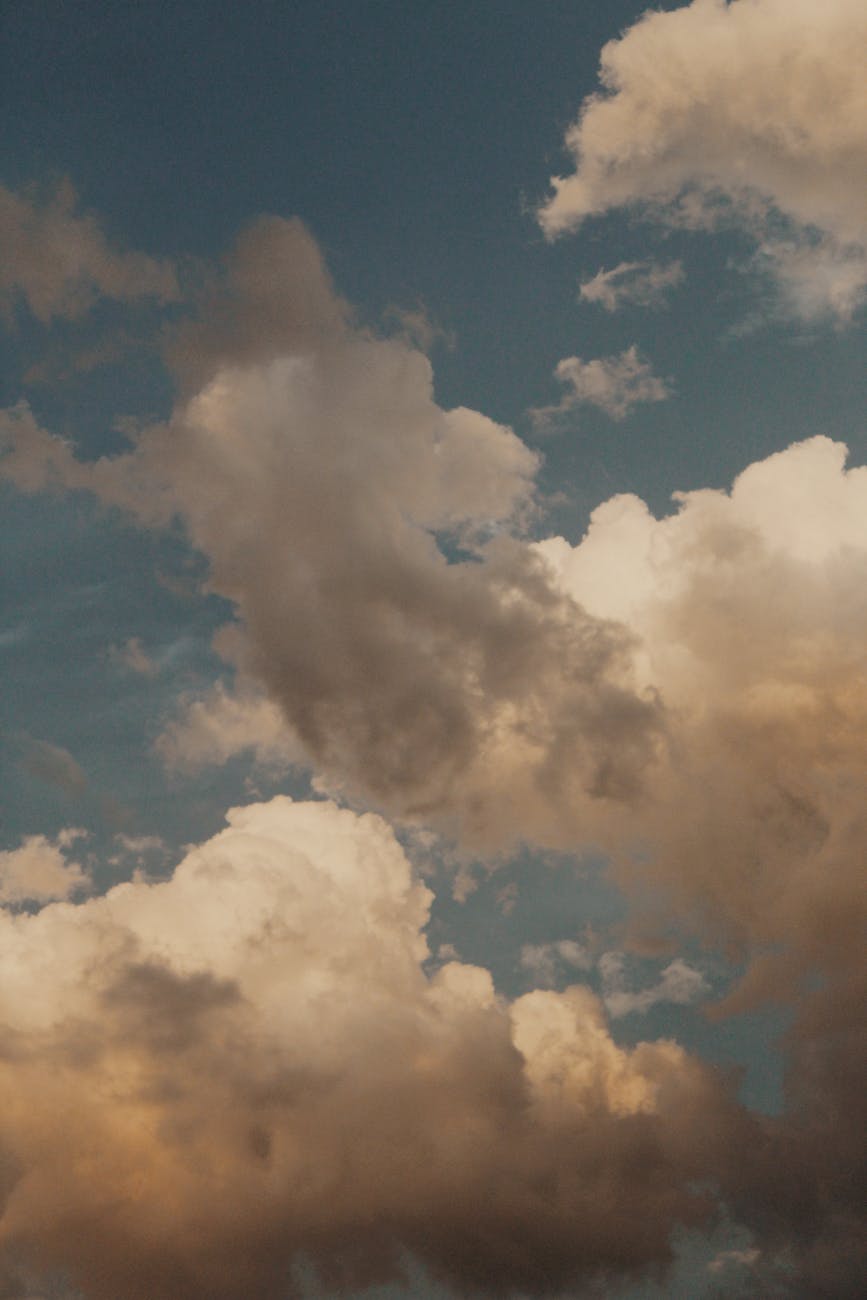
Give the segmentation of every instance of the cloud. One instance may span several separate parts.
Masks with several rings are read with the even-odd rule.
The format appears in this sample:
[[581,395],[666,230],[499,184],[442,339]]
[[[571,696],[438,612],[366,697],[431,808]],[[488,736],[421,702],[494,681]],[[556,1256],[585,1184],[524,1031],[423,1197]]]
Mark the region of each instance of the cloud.
[[[228,653],[242,677],[263,687],[327,784],[406,819],[437,819],[477,845],[559,830],[563,820],[588,821],[594,806],[634,798],[659,740],[658,708],[631,688],[629,638],[613,624],[590,619],[552,586],[540,558],[522,536],[523,521],[532,515],[538,457],[508,429],[470,409],[443,410],[433,401],[431,363],[403,340],[378,338],[349,326],[346,306],[335,298],[314,242],[299,223],[268,221],[252,228],[227,266],[225,294],[173,341],[172,358],[184,393],[170,422],[143,430],[130,454],[88,463],[38,425],[26,406],[7,411],[0,473],[24,490],[88,490],[154,528],[182,519],[193,546],[209,558],[211,588],[233,603],[237,616]],[[460,546],[469,558],[449,564],[440,538]]]
[[593,960],[585,947],[571,940],[562,940],[536,945],[526,944],[521,947],[520,962],[522,968],[528,971],[539,986],[549,987],[557,984],[564,968],[568,968],[588,971],[592,968]]
[[602,980],[602,1000],[609,1015],[616,1018],[633,1013],[644,1013],[659,1002],[686,1005],[698,1000],[710,990],[703,975],[681,959],[675,959],[661,973],[659,981],[654,986],[636,991],[626,989],[626,962],[623,954],[618,952],[606,952],[600,958],[598,964]]
[[206,696],[183,703],[179,716],[169,721],[155,741],[155,749],[169,768],[193,772],[210,765],[221,765],[236,755],[250,751],[258,763],[267,768],[284,769],[304,762],[304,750],[292,733],[278,704],[250,686],[234,691],[219,682]]
[[867,1162],[863,1089],[865,1022],[864,936],[867,926],[863,873],[867,836],[862,794],[867,776],[863,738],[867,724],[864,647],[867,637],[867,468],[846,469],[846,447],[819,436],[750,466],[727,492],[706,490],[679,494],[677,513],[657,520],[636,497],[620,496],[598,508],[579,547],[552,540],[538,544],[567,590],[595,616],[621,619],[640,641],[635,673],[666,702],[667,754],[649,771],[640,809],[624,809],[618,833],[606,842],[624,886],[662,899],[663,930],[678,922],[746,966],[746,974],[714,1012],[718,1016],[782,1001],[796,1012],[788,1040],[787,1109],[770,1156],[757,1153],[738,1192],[744,1217],[762,1225],[762,1243],[795,1249],[804,1295],[857,1296],[867,1277],[867,1245],[860,1216]]
[[717,1273],[722,1272],[733,1266],[745,1268],[752,1268],[759,1259],[759,1251],[753,1248],[745,1249],[732,1249],[719,1252],[708,1265],[708,1270]]
[[555,370],[556,378],[569,389],[558,404],[536,409],[532,413],[537,423],[543,425],[561,421],[583,406],[595,406],[613,419],[619,421],[627,417],[638,405],[666,400],[672,394],[669,385],[653,373],[651,364],[640,357],[636,345],[632,346],[618,355],[585,361],[578,357],[565,358],[559,362]]
[[666,263],[657,263],[649,261],[623,262],[609,270],[601,268],[593,278],[580,284],[580,297],[584,302],[597,303],[610,312],[629,304],[651,307],[657,307],[663,304],[669,291],[683,282],[684,274],[682,263],[677,259]]
[[134,637],[129,639],[120,646],[111,646],[109,653],[111,659],[120,666],[145,677],[153,677],[158,671],[156,663],[146,652],[139,638]]
[[50,905],[31,917],[0,912],[0,1008],[4,1025],[0,1133],[7,1164],[2,1253],[26,1269],[62,1273],[92,1300],[292,1295],[293,1265],[306,1259],[329,1289],[346,1290],[400,1277],[407,1251],[437,1279],[460,1291],[545,1293],[666,1263],[673,1223],[700,1224],[714,1213],[712,1200],[697,1188],[745,1120],[703,1068],[670,1042],[621,1049],[610,1038],[599,1001],[584,987],[530,993],[510,1004],[496,998],[488,971],[452,961],[427,978],[423,932],[431,900],[385,822],[322,803],[296,804],[283,797],[230,812],[227,829],[190,851],[167,882],[131,881],[78,905]]
[[45,323],[55,318],[75,318],[86,312],[100,296],[126,302],[149,296],[164,304],[179,297],[176,273],[169,263],[137,253],[119,252],[111,246],[94,217],[77,211],[77,199],[71,184],[66,180],[44,200],[29,192],[16,193],[0,185],[0,241],[5,251],[0,273],[0,314],[11,322],[16,302],[23,301],[36,318]]
[[56,900],[64,900],[91,887],[91,882],[88,874],[79,863],[67,859],[64,850],[84,832],[77,830],[62,831],[53,842],[41,834],[26,837],[19,848],[0,852],[0,906],[16,905],[27,902],[43,904]]
[[87,788],[88,782],[84,771],[69,751],[63,747],[46,741],[27,738],[25,742],[25,754],[21,764],[25,771],[41,780],[57,786],[71,797],[80,797]]
[[[150,528],[182,523],[236,617],[221,642],[241,684],[192,707],[165,743],[179,762],[295,738],[323,784],[459,838],[462,849],[529,844],[599,847],[619,880],[746,968],[719,1014],[780,999],[794,1004],[785,1116],[765,1123],[734,1110],[710,1075],[671,1043],[620,1049],[588,989],[537,990],[509,1005],[496,998],[488,972],[452,962],[428,982],[421,972],[428,898],[379,819],[279,802],[234,814],[229,830],[192,853],[163,886],[138,879],[100,899],[11,918],[1,950],[7,1031],[0,1103],[15,1182],[3,1226],[10,1245],[108,1295],[274,1295],[299,1251],[314,1257],[330,1286],[394,1276],[401,1249],[459,1288],[544,1292],[665,1261],[672,1224],[706,1222],[711,1206],[697,1189],[715,1179],[763,1249],[793,1248],[808,1295],[863,1293],[865,848],[867,469],[845,470],[845,447],[817,437],[747,468],[730,490],[678,494],[673,514],[657,520],[637,497],[619,496],[597,508],[582,543],[527,541],[538,459],[512,432],[476,412],[436,405],[429,361],[405,341],[364,332],[332,290],[314,242],[298,223],[265,222],[248,234],[213,285],[213,302],[169,344],[181,393],[170,421],[142,430],[127,454],[87,463],[21,406],[5,414],[4,476],[24,490],[86,490]],[[609,990],[617,1007],[696,989],[688,967],[673,962],[655,991]]]
[[[811,0],[698,0],[668,12],[651,12],[601,51],[601,92],[588,98],[565,140],[575,162],[574,174],[554,179],[554,194],[539,214],[544,230],[552,236],[614,209],[637,206],[664,223],[708,227],[734,220],[762,244],[780,223],[787,224],[797,245],[809,247],[818,235],[821,256],[811,269],[803,256],[797,271],[803,290],[791,300],[806,314],[818,310],[849,315],[867,287],[867,114],[863,70],[867,54],[867,13],[859,0],[832,0],[818,8]],[[783,259],[778,268],[790,289],[792,265]]]

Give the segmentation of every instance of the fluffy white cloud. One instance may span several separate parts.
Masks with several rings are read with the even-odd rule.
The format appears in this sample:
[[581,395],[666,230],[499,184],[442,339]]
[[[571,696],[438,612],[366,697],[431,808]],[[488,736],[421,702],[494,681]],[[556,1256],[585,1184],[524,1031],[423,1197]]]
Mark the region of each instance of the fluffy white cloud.
[[667,383],[653,373],[651,364],[639,356],[637,346],[633,345],[618,355],[585,361],[578,357],[569,357],[560,361],[555,370],[556,378],[568,388],[558,404],[533,410],[533,417],[541,425],[558,423],[583,406],[595,406],[615,420],[624,420],[637,405],[666,400],[671,394]]
[[600,269],[594,277],[580,284],[580,297],[584,302],[597,303],[611,313],[626,304],[653,307],[662,305],[669,291],[681,283],[684,278],[683,265],[678,259],[667,263],[657,263],[648,261],[622,262],[610,270]]
[[94,217],[78,212],[76,194],[67,181],[43,202],[33,194],[16,193],[0,185],[0,243],[5,251],[0,268],[0,313],[10,319],[16,302],[21,298],[38,319],[45,322],[57,317],[75,317],[84,313],[100,296],[126,301],[148,296],[164,303],[180,296],[175,271],[168,262],[156,260],[142,254],[117,251],[111,246]]
[[693,1184],[721,1161],[730,1127],[745,1123],[704,1070],[671,1043],[643,1044],[628,1052],[611,1041],[599,1001],[587,989],[530,993],[509,1006],[496,997],[488,971],[451,961],[429,979],[422,970],[430,892],[416,880],[391,831],[378,817],[280,799],[230,812],[227,829],[188,853],[169,881],[151,885],[139,878],[79,905],[51,905],[31,917],[0,912],[0,1005],[6,1045],[0,1079],[0,1138],[8,1163],[0,1252],[25,1267],[63,1273],[92,1299],[282,1297],[292,1292],[293,1261],[308,1258],[332,1288],[360,1286],[400,1275],[403,1250],[460,1290],[543,1292],[666,1260],[672,1223],[703,1221],[712,1206]]
[[777,269],[803,312],[835,310],[845,317],[863,297],[867,280],[867,101],[863,69],[867,60],[867,12],[860,0],[832,0],[819,6],[811,0],[696,0],[681,9],[648,13],[620,38],[605,45],[601,57],[601,92],[588,98],[565,140],[575,160],[575,174],[554,180],[555,194],[539,214],[549,235],[578,226],[584,219],[627,205],[641,205],[659,219],[686,225],[711,225],[730,218],[743,224],[763,242],[781,218],[789,222],[798,252],[779,256]]
[[646,866],[741,939],[833,954],[839,943],[828,918],[829,895],[836,894],[841,908],[861,913],[858,881],[860,853],[851,849],[863,818],[853,796],[867,775],[859,737],[866,722],[863,677],[867,610],[858,594],[867,579],[867,468],[845,469],[845,447],[817,437],[749,467],[730,492],[702,491],[679,495],[679,513],[657,521],[636,497],[618,496],[595,511],[585,540],[575,549],[556,539],[538,545],[570,593],[594,615],[622,620],[641,641],[635,671],[667,703],[669,759],[653,768],[653,794],[640,813],[645,836],[652,829],[660,847]]
[[45,903],[55,900],[67,899],[77,893],[87,891],[91,884],[89,874],[77,861],[67,859],[65,851],[83,832],[72,829],[63,831],[53,842],[43,835],[33,835],[25,838],[18,848],[0,852],[0,905],[14,905],[24,903]]

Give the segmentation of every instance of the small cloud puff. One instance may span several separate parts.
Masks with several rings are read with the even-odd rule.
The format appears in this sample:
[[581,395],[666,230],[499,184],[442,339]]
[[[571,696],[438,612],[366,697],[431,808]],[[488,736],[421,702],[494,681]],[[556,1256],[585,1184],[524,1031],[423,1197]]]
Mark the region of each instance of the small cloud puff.
[[592,956],[584,946],[572,940],[561,940],[542,944],[522,946],[520,954],[520,966],[530,974],[537,985],[543,987],[553,987],[560,980],[564,969],[589,971],[593,964]]
[[91,888],[90,874],[77,862],[67,858],[66,851],[76,840],[85,836],[86,832],[77,828],[69,828],[61,831],[53,842],[43,835],[33,835],[25,838],[18,848],[0,852],[0,906],[14,906],[27,903],[43,905],[55,901],[68,899]]
[[577,356],[560,360],[555,370],[556,377],[568,390],[556,405],[533,409],[531,413],[537,425],[556,425],[584,406],[596,407],[617,422],[623,420],[640,404],[664,401],[670,397],[672,390],[666,382],[654,374],[651,364],[640,356],[636,346],[632,346],[617,355],[585,361]]

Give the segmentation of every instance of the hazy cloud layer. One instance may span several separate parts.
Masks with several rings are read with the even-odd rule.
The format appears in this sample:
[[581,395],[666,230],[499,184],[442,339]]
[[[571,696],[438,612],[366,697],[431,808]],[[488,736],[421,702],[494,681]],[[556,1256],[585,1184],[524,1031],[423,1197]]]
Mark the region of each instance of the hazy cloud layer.
[[[793,306],[806,315],[832,311],[846,318],[863,299],[867,280],[867,93],[863,71],[867,60],[867,12],[860,0],[832,0],[818,6],[811,0],[695,0],[690,6],[666,12],[651,12],[601,52],[601,92],[586,100],[565,141],[576,162],[574,174],[554,180],[555,193],[539,216],[548,235],[577,227],[583,220],[623,206],[641,205],[658,220],[699,227],[734,219],[757,237]],[[779,237],[780,223],[789,223],[790,237]]]
[[[867,1252],[858,1204],[867,1167],[863,1079],[867,1033],[864,1021],[867,827],[862,794],[867,778],[865,681],[867,630],[867,469],[845,470],[845,447],[817,437],[753,465],[738,478],[730,494],[705,490],[682,495],[678,514],[657,521],[636,497],[617,497],[596,510],[586,538],[576,549],[556,540],[539,544],[568,591],[593,614],[622,619],[641,640],[635,669],[665,700],[669,741],[667,760],[654,765],[639,816],[610,843],[624,881],[641,889],[665,887],[667,906],[708,941],[747,961],[747,974],[719,1010],[727,1012],[781,1000],[797,1007],[788,1078],[792,1120],[785,1160],[825,1182],[827,1196],[812,1192],[804,1200],[804,1295],[855,1296],[864,1283]],[[818,977],[822,992],[804,991]]]
[[169,263],[113,248],[93,216],[78,211],[77,198],[70,182],[64,182],[46,199],[0,186],[0,245],[4,248],[0,267],[0,313],[10,321],[17,301],[21,300],[42,323],[57,318],[75,318],[87,311],[99,297],[127,301],[149,297],[163,303],[179,298],[176,273]]
[[330,1287],[347,1288],[399,1276],[405,1249],[458,1291],[548,1293],[666,1261],[672,1224],[705,1222],[713,1203],[694,1183],[721,1163],[727,1140],[746,1122],[704,1069],[669,1042],[619,1049],[608,1035],[601,1006],[587,989],[533,992],[509,1005],[495,997],[488,971],[452,962],[428,979],[421,969],[430,893],[416,881],[390,829],[375,816],[282,799],[230,812],[228,829],[189,853],[167,883],[130,882],[77,906],[51,905],[26,918],[0,911],[0,997],[4,1030],[0,1135],[5,1161],[2,1249],[18,1266],[61,1273],[96,1299],[282,1297],[291,1291],[293,1262],[304,1252]]

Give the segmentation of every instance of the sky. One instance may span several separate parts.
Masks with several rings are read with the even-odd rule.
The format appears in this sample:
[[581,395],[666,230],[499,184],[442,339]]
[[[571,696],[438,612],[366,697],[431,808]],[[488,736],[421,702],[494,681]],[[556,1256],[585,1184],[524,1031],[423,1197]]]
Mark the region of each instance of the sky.
[[867,12],[861,0],[698,0],[646,10],[631,0],[469,0],[417,6],[390,0],[153,4],[5,0],[0,11],[0,657],[0,1294],[10,1300],[322,1300],[859,1298],[867,1291],[867,893],[867,731]]

